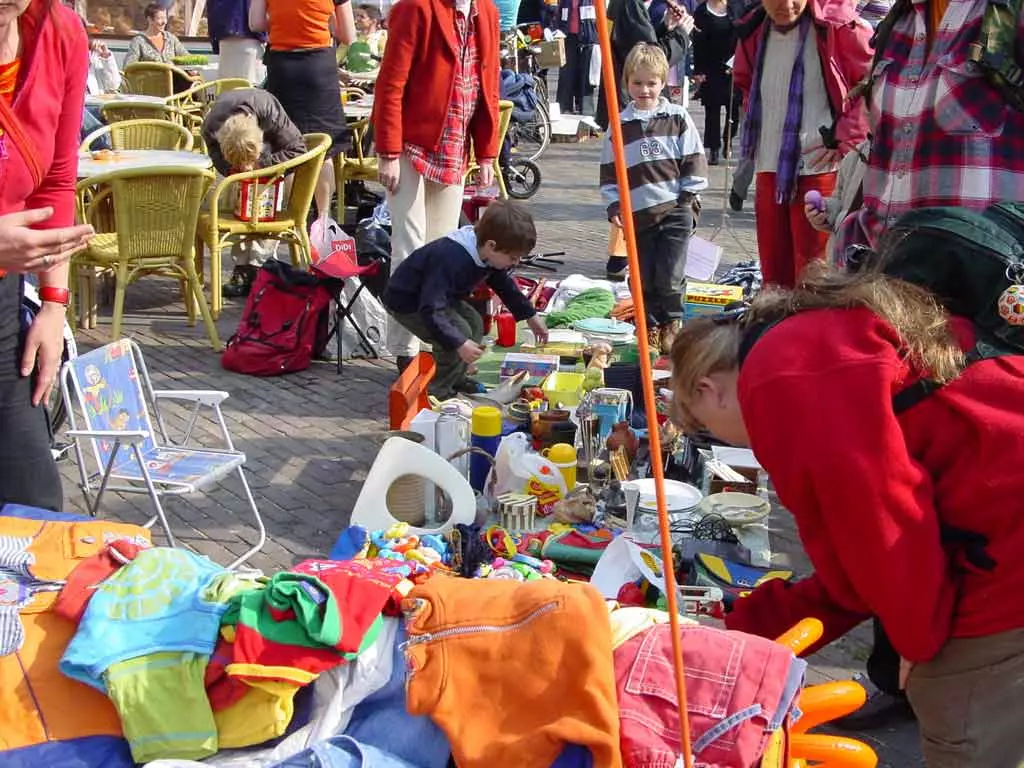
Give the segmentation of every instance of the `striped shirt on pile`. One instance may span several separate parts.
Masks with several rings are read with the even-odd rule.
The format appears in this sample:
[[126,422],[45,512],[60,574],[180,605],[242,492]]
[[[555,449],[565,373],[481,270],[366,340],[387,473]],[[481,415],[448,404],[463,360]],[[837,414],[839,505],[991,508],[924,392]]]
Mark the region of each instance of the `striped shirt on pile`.
[[[654,110],[639,111],[632,102],[622,112],[620,116],[633,212],[637,229],[654,227],[665,213],[675,207],[683,193],[695,194],[707,188],[707,164],[700,135],[691,117],[685,109],[662,98]],[[610,131],[605,134],[600,169],[600,188],[610,219],[619,214],[620,205]]]

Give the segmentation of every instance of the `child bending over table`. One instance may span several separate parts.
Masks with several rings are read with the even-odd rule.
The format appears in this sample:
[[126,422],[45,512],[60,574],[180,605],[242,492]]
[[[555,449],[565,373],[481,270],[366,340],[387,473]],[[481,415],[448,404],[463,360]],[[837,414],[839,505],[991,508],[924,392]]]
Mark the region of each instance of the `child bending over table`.
[[481,386],[470,378],[470,367],[484,354],[482,317],[465,299],[485,280],[517,320],[525,320],[541,345],[548,337],[546,325],[527,298],[521,293],[509,272],[536,245],[536,230],[531,214],[519,204],[498,200],[488,206],[475,226],[467,226],[417,249],[398,266],[391,276],[382,301],[396,320],[423,341],[431,344],[437,371],[429,387],[430,394],[443,400],[460,393],[478,393]]
[[[219,174],[226,176],[278,164],[305,154],[306,147],[302,134],[273,95],[263,89],[244,88],[226,92],[219,97],[203,122],[202,134],[209,156]],[[224,297],[247,296],[259,265],[276,254],[277,241],[265,241],[251,241],[233,244],[232,251],[235,267],[229,282],[223,286]]]

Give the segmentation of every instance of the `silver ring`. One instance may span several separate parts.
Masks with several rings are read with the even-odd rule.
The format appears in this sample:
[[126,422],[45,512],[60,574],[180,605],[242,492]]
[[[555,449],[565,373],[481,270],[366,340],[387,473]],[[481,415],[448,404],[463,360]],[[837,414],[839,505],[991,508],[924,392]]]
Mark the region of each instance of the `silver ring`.
[[49,266],[51,264],[52,258],[50,254],[47,254],[43,256],[43,263],[45,266]]

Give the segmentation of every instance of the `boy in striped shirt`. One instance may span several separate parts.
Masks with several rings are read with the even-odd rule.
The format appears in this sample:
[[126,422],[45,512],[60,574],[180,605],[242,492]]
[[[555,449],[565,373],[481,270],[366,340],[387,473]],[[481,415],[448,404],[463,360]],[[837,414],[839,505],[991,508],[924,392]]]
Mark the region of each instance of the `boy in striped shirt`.
[[[642,288],[648,318],[651,343],[667,353],[682,322],[686,254],[699,209],[699,192],[707,187],[707,164],[700,136],[692,119],[683,107],[670,103],[662,94],[668,72],[668,61],[659,46],[641,43],[630,52],[624,66],[625,85],[632,100],[620,115],[640,263]],[[600,184],[610,222],[621,226],[619,197],[610,137],[608,132],[605,137],[600,170]]]

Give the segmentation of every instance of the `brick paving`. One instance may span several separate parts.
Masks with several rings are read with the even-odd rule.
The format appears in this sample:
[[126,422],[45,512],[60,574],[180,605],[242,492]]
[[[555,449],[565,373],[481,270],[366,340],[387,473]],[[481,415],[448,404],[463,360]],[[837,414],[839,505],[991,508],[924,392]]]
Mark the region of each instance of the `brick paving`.
[[[156,388],[223,389],[231,395],[222,408],[237,448],[246,452],[248,479],[267,526],[269,542],[249,563],[267,571],[285,568],[306,557],[324,554],[347,521],[386,429],[386,391],[394,379],[393,366],[387,361],[347,361],[339,377],[333,363],[315,363],[308,371],[275,378],[246,377],[223,370],[204,337],[201,325],[188,328],[175,282],[148,279],[128,291],[124,332],[141,346]],[[602,275],[608,231],[596,185],[599,141],[553,145],[542,159],[543,184],[530,204],[538,223],[539,251],[566,251],[564,273],[579,272],[593,276]],[[178,542],[221,562],[228,562],[248,548],[257,535],[237,481],[231,479],[208,495],[170,499],[165,505]],[[712,169],[698,233],[724,247],[724,264],[753,259],[756,253],[752,206],[737,214],[727,209],[726,165]],[[869,648],[869,635],[863,629],[813,657],[811,680],[842,679],[861,670]],[[859,735],[877,749],[883,766],[906,768],[922,765],[916,742],[916,729],[910,725]],[[778,508],[770,520],[777,561],[806,573],[808,565],[788,514]],[[107,495],[101,512],[103,516],[140,523],[151,516],[146,495],[124,497]],[[73,458],[61,462],[67,510],[85,512]],[[226,340],[237,325],[243,303],[228,301],[217,326]],[[98,329],[78,333],[79,346],[87,350],[108,341],[109,326],[102,319]],[[181,406],[165,408],[166,423],[170,431],[183,429],[188,414]],[[217,445],[219,431],[212,421],[197,427],[196,437],[208,445]],[[694,110],[698,125],[702,125],[699,107]]]

